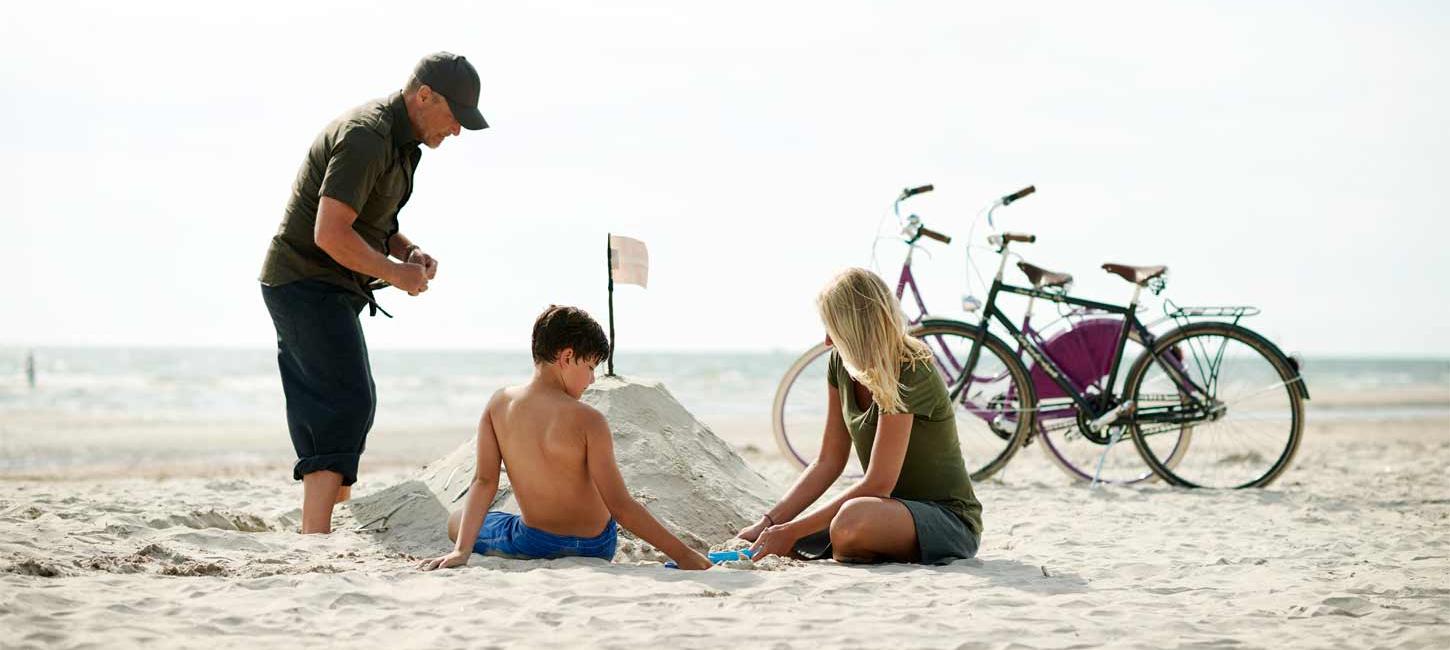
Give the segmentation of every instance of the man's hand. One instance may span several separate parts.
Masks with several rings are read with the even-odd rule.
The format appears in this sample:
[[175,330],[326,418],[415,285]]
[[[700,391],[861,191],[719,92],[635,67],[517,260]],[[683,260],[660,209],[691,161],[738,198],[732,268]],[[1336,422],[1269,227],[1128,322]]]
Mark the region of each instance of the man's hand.
[[427,279],[434,279],[436,275],[438,266],[438,261],[430,255],[424,252],[419,248],[413,248],[406,261],[409,263],[422,265],[425,270]]
[[427,571],[443,568],[448,568],[467,565],[471,553],[463,553],[455,550],[447,554],[436,558],[423,561],[418,567],[420,570]]
[[424,266],[416,263],[395,263],[390,268],[392,277],[384,278],[392,285],[405,291],[410,295],[415,296],[427,290],[429,277]]
[[751,549],[753,559],[759,560],[769,555],[777,555],[783,557],[791,557],[795,544],[801,537],[790,525],[775,525],[767,528],[760,534]]

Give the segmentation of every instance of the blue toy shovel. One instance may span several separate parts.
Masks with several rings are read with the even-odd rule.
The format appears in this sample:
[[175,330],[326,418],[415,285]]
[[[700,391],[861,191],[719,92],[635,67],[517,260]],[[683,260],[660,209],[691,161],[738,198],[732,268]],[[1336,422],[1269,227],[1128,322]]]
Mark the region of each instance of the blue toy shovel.
[[[733,551],[726,551],[710,552],[707,556],[709,561],[716,566],[726,562],[752,559],[752,554],[749,548]],[[667,561],[664,566],[671,569],[678,568],[676,562],[672,561]]]

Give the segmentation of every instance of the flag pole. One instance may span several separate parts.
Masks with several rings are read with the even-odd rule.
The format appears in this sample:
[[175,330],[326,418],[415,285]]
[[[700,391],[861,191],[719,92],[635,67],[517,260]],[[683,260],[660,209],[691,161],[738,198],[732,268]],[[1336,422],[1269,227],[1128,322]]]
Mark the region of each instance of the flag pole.
[[613,278],[612,249],[611,244],[613,236],[607,232],[606,251],[608,282],[608,310],[609,332],[609,349],[607,365],[607,376],[615,376],[613,360],[615,344],[613,305]]

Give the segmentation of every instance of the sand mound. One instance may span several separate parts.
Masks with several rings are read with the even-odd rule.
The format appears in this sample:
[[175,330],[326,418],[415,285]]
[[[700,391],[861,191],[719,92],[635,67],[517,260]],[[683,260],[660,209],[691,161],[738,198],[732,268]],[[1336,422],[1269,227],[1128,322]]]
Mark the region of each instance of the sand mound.
[[[607,377],[586,391],[583,401],[599,410],[609,422],[622,475],[633,494],[667,527],[696,549],[704,552],[713,543],[727,538],[760,515],[780,491],[747,464],[723,441],[696,419],[659,383]],[[417,556],[439,553],[449,547],[444,526],[449,512],[461,507],[474,474],[475,442],[471,438],[446,456],[425,466],[413,479],[350,503],[350,511],[359,528],[376,532],[386,544],[399,551]],[[500,489],[491,509],[519,512],[506,476],[502,476]],[[645,547],[625,535],[617,559],[652,557]]]

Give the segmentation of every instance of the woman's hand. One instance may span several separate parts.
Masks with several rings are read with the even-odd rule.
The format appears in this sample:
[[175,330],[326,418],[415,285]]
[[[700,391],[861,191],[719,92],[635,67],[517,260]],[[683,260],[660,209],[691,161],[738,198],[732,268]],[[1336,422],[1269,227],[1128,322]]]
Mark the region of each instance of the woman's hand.
[[756,542],[759,536],[769,525],[767,518],[763,516],[759,521],[751,525],[741,529],[737,534],[738,538],[751,542]]
[[448,568],[466,565],[472,552],[460,552],[455,550],[447,554],[436,558],[423,561],[418,567],[420,570],[427,571],[443,568]]
[[762,531],[751,548],[752,558],[758,560],[769,555],[777,555],[783,557],[792,557],[794,545],[803,536],[797,532],[788,524],[770,526]]

